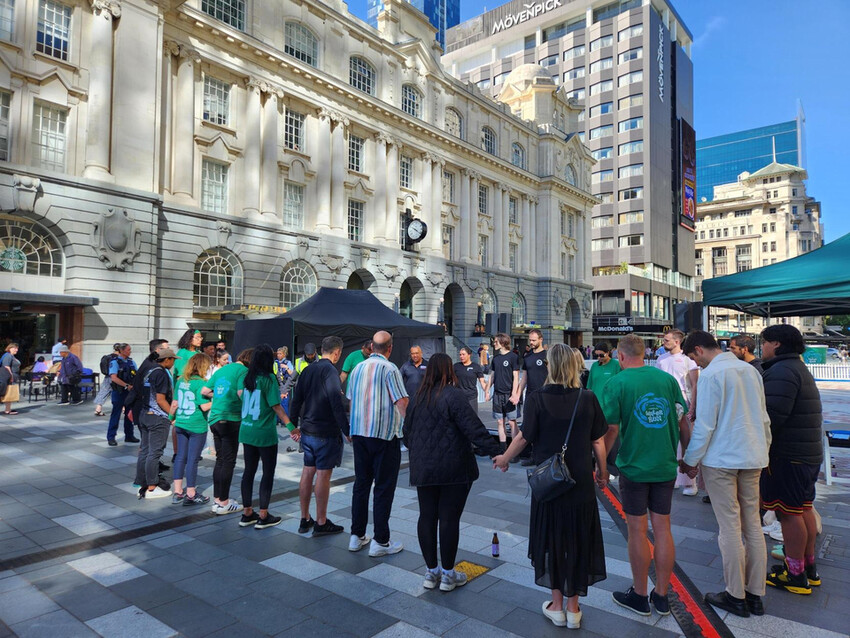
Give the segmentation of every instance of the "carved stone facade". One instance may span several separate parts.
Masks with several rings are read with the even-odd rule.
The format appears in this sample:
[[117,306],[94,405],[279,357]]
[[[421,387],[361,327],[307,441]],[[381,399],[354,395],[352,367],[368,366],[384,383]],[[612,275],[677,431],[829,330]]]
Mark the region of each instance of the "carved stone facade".
[[[9,103],[8,161],[0,165],[0,214],[42,232],[62,254],[57,276],[0,273],[0,303],[25,288],[51,294],[31,302],[75,305],[73,338],[87,365],[95,364],[106,344],[124,340],[142,352],[151,336],[175,339],[189,326],[228,336],[238,316],[251,316],[250,307],[292,307],[318,286],[367,288],[386,304],[430,324],[444,318],[453,336],[472,345],[479,301],[498,314],[523,308],[523,322],[512,330],[520,338],[532,324],[543,327],[548,341],[588,342],[591,325],[585,309],[590,302],[589,215],[596,200],[586,191],[593,159],[569,128],[571,104],[557,102],[565,117],[556,125],[515,115],[516,111],[543,112],[560,99],[554,84],[512,94],[510,107],[485,97],[443,71],[430,24],[406,2],[388,0],[378,30],[367,27],[336,4],[288,0],[278,3],[232,0],[223,4],[245,8],[224,21],[203,12],[201,0],[167,3],[142,0],[95,0],[69,5],[71,32],[65,45],[20,55],[0,41],[0,96]],[[22,51],[37,51],[37,1],[16,2],[12,45]],[[428,234],[409,251],[400,246],[401,219],[407,210],[427,224]]]

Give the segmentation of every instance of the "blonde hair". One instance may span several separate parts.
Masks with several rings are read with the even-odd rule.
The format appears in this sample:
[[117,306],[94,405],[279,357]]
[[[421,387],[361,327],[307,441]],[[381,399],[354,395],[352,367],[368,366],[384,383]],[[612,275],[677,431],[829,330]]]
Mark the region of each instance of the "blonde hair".
[[576,362],[577,368],[577,372],[580,378],[583,371],[586,369],[585,358],[580,349],[575,348],[571,348],[572,355]]
[[288,347],[286,346],[281,346],[276,350],[276,354],[284,353],[283,354],[285,359],[288,355]]
[[212,362],[209,356],[203,353],[197,353],[190,358],[181,376],[181,379],[187,381],[194,377],[204,378],[212,364]]
[[545,384],[559,385],[565,388],[579,388],[580,385],[578,364],[571,348],[564,344],[558,343],[551,346],[547,352],[548,374]]
[[9,352],[12,348],[19,348],[19,344],[15,342],[11,342],[5,347],[5,352]]
[[630,358],[643,357],[645,353],[645,345],[642,339],[636,335],[630,334],[621,338],[617,346],[618,352],[621,352],[625,356]]

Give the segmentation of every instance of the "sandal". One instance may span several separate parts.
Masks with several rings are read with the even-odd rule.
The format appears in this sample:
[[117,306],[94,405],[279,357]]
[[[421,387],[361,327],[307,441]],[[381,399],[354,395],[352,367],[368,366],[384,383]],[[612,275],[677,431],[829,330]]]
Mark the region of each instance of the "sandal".
[[94,414],[94,416],[99,417],[106,416],[104,415],[106,414],[101,411],[96,411]]
[[4,411],[3,413],[6,415],[15,415],[19,414],[19,412],[14,410],[10,411]]

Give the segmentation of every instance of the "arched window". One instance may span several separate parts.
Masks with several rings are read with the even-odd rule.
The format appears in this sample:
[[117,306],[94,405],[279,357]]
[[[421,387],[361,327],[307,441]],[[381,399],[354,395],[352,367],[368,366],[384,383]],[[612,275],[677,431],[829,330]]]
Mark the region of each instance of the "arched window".
[[497,155],[497,139],[495,131],[489,127],[486,126],[482,128],[481,135],[481,147],[486,152],[493,155]]
[[575,186],[577,181],[576,176],[576,172],[572,164],[568,164],[565,169],[565,175],[564,177],[568,184]]
[[486,314],[495,314],[497,311],[497,303],[495,293],[489,289],[485,289],[481,297],[482,309],[486,319]]
[[512,145],[512,156],[511,160],[513,165],[523,169],[527,168],[526,167],[526,156],[524,147],[520,144],[515,141]]
[[61,277],[63,273],[63,253],[58,243],[45,228],[29,220],[0,216],[0,273],[7,273],[56,277]]
[[280,304],[290,310],[314,294],[317,290],[317,276],[312,267],[305,260],[296,260],[284,266],[280,280]]
[[406,113],[414,117],[421,118],[422,95],[416,88],[411,85],[405,84],[402,88],[402,110]]
[[512,325],[515,326],[526,324],[526,302],[522,294],[518,292],[514,296],[512,302]]
[[285,27],[285,37],[284,52],[307,64],[316,67],[318,66],[318,41],[314,34],[305,26],[297,22],[286,22]]
[[241,265],[235,256],[228,250],[221,248],[213,248],[202,253],[195,262],[193,294],[193,306],[201,308],[221,308],[227,305],[241,305],[243,298],[243,273]]
[[350,75],[349,82],[351,86],[361,91],[370,95],[374,95],[376,74],[374,67],[362,57],[356,56],[350,57]]
[[446,132],[463,140],[464,135],[463,126],[463,119],[456,109],[448,107],[445,112],[445,126]]

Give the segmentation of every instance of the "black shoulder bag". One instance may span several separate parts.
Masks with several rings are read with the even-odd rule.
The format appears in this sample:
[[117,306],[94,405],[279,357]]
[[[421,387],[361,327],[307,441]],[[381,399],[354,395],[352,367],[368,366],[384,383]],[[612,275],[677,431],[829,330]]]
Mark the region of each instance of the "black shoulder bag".
[[528,480],[530,488],[535,499],[541,502],[546,502],[565,494],[574,487],[575,481],[572,477],[565,459],[569,439],[583,391],[579,387],[579,391],[571,418],[566,437],[561,451],[551,456],[535,468],[528,470]]

